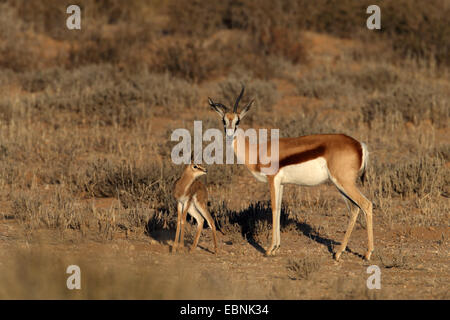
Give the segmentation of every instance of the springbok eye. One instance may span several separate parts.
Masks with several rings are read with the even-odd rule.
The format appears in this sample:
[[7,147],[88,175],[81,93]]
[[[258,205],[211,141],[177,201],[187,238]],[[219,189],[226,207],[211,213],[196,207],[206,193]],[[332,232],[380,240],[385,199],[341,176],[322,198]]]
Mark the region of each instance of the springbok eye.
[[195,169],[199,168],[195,165],[192,167]]
[[236,122],[236,125],[239,125],[240,121],[240,120],[239,118]]

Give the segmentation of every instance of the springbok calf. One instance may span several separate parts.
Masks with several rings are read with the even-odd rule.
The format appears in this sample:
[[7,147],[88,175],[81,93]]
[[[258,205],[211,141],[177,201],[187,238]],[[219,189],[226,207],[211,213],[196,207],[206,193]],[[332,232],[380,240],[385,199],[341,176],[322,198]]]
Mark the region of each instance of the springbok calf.
[[190,249],[191,253],[196,248],[199,240],[205,219],[212,231],[215,251],[217,254],[217,245],[215,224],[207,208],[208,195],[206,186],[200,181],[195,179],[203,175],[208,171],[200,165],[192,164],[186,166],[180,179],[175,183],[174,192],[174,196],[177,201],[177,210],[178,212],[176,233],[174,243],[171,251],[175,253],[179,245],[182,247],[184,246],[184,226],[188,212],[197,222],[197,232],[195,236],[194,241]]
[[[245,152],[245,159],[240,159],[258,180],[269,183],[272,207],[273,225],[271,246],[266,250],[266,255],[273,255],[280,246],[280,217],[283,188],[284,184],[294,184],[304,186],[312,186],[321,184],[330,179],[343,196],[351,212],[351,217],[343,240],[334,255],[337,262],[346,247],[360,209],[364,212],[367,224],[368,244],[368,250],[365,254],[365,259],[369,260],[374,249],[373,240],[372,211],[372,204],[358,189],[355,182],[358,177],[363,177],[368,162],[368,151],[366,145],[344,134],[322,134],[310,135],[292,138],[279,138],[278,143],[278,157],[269,161],[278,161],[274,167],[271,163],[263,164],[259,154],[248,155],[258,149],[260,145],[255,145],[246,139],[242,130],[237,130],[239,123],[245,116],[252,106],[253,100],[240,112],[236,110],[244,92],[244,86],[234,105],[232,113],[222,103],[215,103],[210,97],[208,100],[210,107],[220,115],[228,139],[232,139],[232,144],[235,154],[239,158],[237,139],[244,142]],[[266,174],[264,168],[270,167],[278,168],[273,174]],[[267,141],[267,149],[271,151],[271,141]],[[249,162],[253,155],[256,163]],[[351,209],[348,202],[356,206]]]

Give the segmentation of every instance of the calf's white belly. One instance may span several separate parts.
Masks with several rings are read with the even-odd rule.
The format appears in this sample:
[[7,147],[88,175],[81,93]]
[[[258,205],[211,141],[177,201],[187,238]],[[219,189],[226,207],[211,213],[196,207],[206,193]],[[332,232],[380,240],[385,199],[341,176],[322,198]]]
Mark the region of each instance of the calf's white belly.
[[312,186],[320,184],[326,181],[329,175],[327,166],[325,158],[320,157],[315,159],[305,162],[299,164],[291,165],[281,168],[277,176],[279,176],[282,184],[294,184],[308,186]]
[[[200,212],[196,209],[195,204],[196,201],[197,203],[197,199],[196,196],[194,196],[190,205],[187,212],[198,222],[201,221],[205,220],[204,219]],[[187,203],[188,198],[187,197],[185,198],[180,199],[180,201],[183,205],[183,208]]]

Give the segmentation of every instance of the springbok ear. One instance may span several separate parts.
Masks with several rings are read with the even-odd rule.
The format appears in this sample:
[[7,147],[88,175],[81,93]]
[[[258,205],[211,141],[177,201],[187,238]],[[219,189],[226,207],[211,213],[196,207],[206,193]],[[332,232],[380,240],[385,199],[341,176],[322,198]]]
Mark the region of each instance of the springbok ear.
[[243,119],[247,113],[250,109],[254,101],[255,100],[251,100],[248,104],[240,113],[240,119]]
[[219,107],[216,103],[212,101],[212,99],[208,97],[208,102],[212,110],[213,109],[215,111],[223,118],[225,113],[223,109]]

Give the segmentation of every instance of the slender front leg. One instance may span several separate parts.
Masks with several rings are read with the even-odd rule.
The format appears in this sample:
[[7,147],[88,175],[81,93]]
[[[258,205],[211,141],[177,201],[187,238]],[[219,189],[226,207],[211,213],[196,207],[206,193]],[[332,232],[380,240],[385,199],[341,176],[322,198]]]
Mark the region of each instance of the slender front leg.
[[178,245],[179,238],[180,232],[180,228],[181,220],[183,209],[183,204],[180,202],[178,202],[177,207],[177,225],[175,237],[172,248],[172,252],[176,252]]
[[279,191],[277,199],[277,223],[278,227],[277,232],[277,236],[276,243],[275,252],[279,249],[281,240],[281,234],[280,236],[281,228],[280,218],[281,216],[281,209],[283,190],[283,186],[281,183],[279,186]]
[[272,240],[270,248],[266,252],[267,256],[273,255],[278,243],[278,237],[280,230],[279,231],[280,226],[279,223],[280,219],[279,218],[280,212],[278,209],[278,201],[281,205],[280,182],[279,180],[272,176],[268,179],[269,181],[271,198],[272,216],[273,219]]
[[186,221],[187,215],[188,210],[191,204],[191,202],[189,199],[185,204],[183,210],[183,212],[181,218],[181,230],[179,244],[181,247],[182,249],[184,246],[184,225]]

